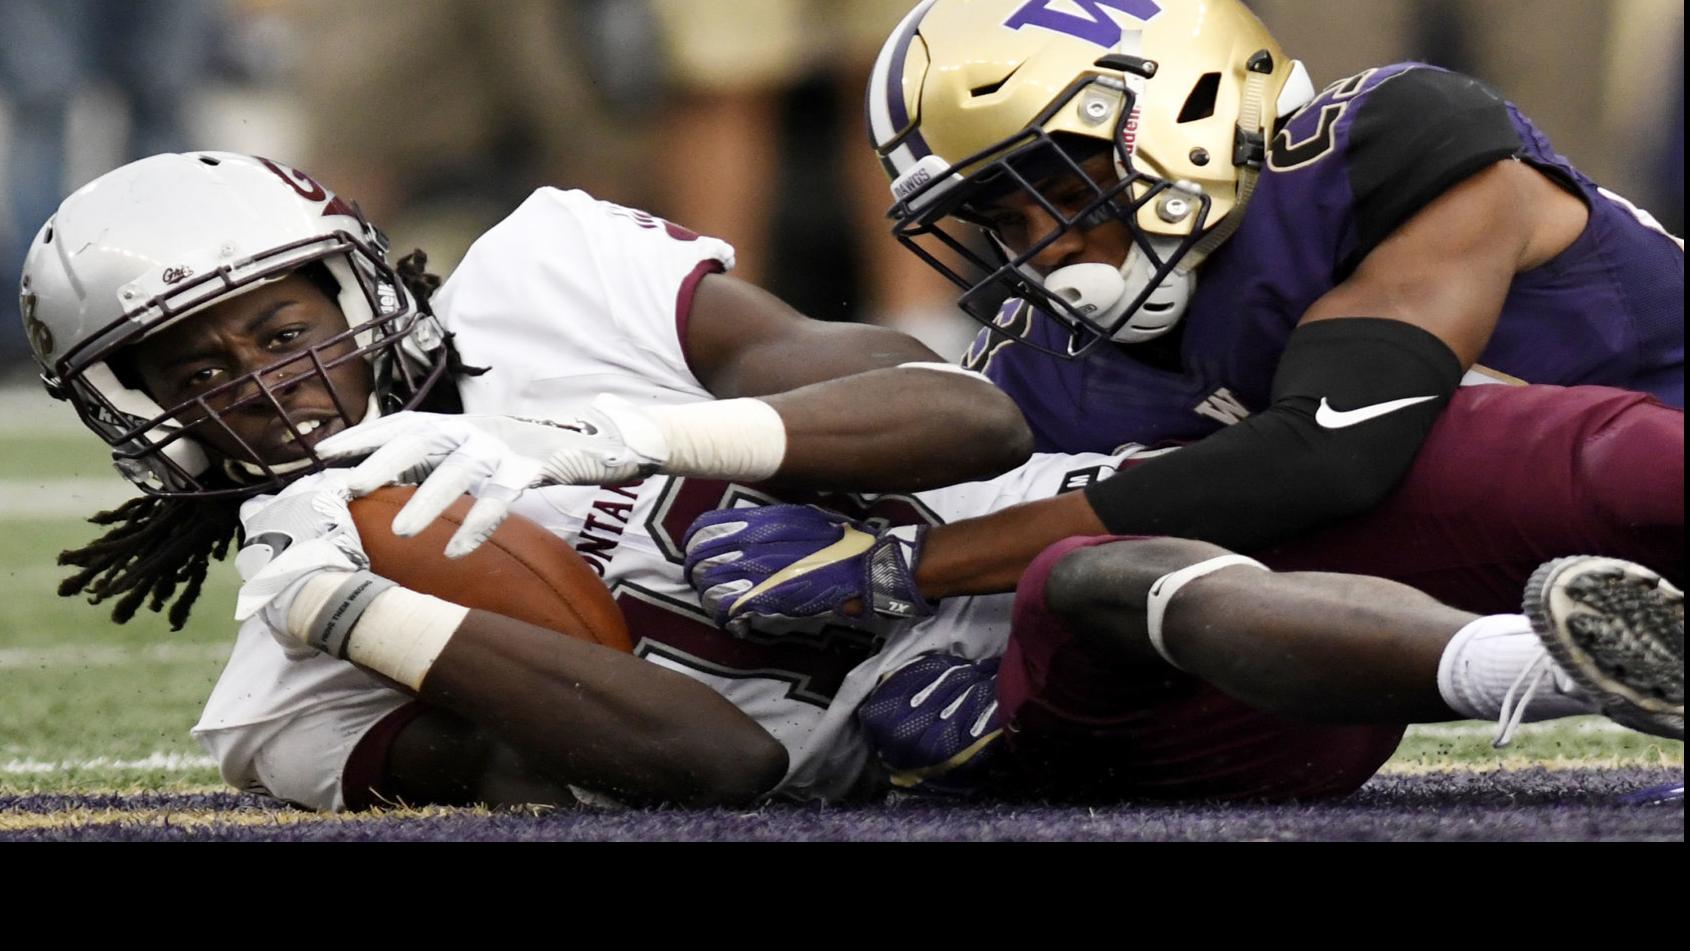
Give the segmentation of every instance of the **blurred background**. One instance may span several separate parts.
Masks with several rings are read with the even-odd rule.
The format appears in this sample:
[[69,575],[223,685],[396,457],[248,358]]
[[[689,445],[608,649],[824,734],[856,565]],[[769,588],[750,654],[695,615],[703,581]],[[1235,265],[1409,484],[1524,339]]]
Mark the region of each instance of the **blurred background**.
[[[0,376],[15,381],[29,374],[14,289],[25,246],[64,194],[120,163],[157,151],[200,148],[255,152],[297,164],[362,206],[392,236],[396,251],[425,248],[437,272],[447,273],[472,240],[540,184],[578,187],[730,240],[739,249],[739,271],[815,317],[885,322],[916,333],[952,357],[973,333],[946,285],[887,235],[888,186],[868,147],[860,106],[868,69],[882,41],[914,0],[0,0]],[[1602,183],[1649,209],[1677,234],[1683,231],[1683,0],[1247,0],[1321,85],[1369,66],[1416,58],[1474,74],[1496,85],[1544,129],[1562,152]]]

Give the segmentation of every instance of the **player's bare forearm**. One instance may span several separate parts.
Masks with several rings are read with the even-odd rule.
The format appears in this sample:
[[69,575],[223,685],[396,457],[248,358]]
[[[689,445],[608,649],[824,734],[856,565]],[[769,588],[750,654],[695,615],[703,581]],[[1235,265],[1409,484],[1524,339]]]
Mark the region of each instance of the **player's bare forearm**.
[[994,476],[1025,461],[1032,449],[1031,433],[1013,401],[985,380],[958,373],[902,365],[944,362],[916,339],[881,326],[811,320],[761,289],[721,274],[700,283],[687,326],[688,363],[700,380],[717,398],[758,397],[778,410],[788,435],[780,481],[847,490],[914,490]]
[[993,477],[1025,461],[1031,453],[1031,435],[1018,409],[1006,395],[986,381],[950,372],[908,367],[871,370],[764,398],[780,415],[787,429],[787,449],[778,477],[781,482],[847,490],[910,491]]
[[1108,534],[1082,493],[1072,492],[1050,499],[1025,503],[982,517],[960,521],[934,528],[928,535],[915,576],[921,594],[931,599],[1013,591],[1028,565],[1048,546],[1070,537]]
[[[583,786],[631,802],[670,802],[694,805],[748,803],[778,783],[787,768],[784,748],[751,719],[705,685],[629,655],[496,614],[472,610],[423,680],[418,696],[427,703],[458,715],[503,743],[542,784]],[[478,750],[471,745],[459,754],[403,757],[389,763],[399,786],[456,785],[469,789],[517,785],[511,775],[487,776],[489,770],[510,774],[515,764],[488,743]],[[416,776],[418,769],[457,774],[453,776]],[[395,743],[395,753],[421,745]]]

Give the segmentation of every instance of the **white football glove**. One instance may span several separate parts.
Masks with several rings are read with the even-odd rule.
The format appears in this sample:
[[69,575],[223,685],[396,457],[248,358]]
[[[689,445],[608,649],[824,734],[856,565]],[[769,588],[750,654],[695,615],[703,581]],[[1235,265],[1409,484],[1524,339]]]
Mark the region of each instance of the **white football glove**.
[[243,503],[240,513],[246,539],[234,562],[244,582],[237,595],[235,619],[241,622],[262,611],[266,622],[281,636],[287,636],[287,613],[307,579],[325,571],[351,572],[369,567],[369,561],[347,505],[351,495],[344,470],[330,470],[297,480],[277,495],[259,495]]
[[348,487],[356,497],[393,482],[421,482],[419,489],[395,517],[391,529],[400,537],[414,537],[467,491],[477,499],[444,551],[449,559],[465,556],[489,537],[507,515],[510,505],[526,489],[542,485],[603,485],[635,481],[658,470],[668,459],[667,441],[658,427],[630,402],[604,393],[576,418],[562,423],[503,416],[472,416],[403,412],[356,426],[324,440],[314,448],[324,458],[370,457],[348,472]]

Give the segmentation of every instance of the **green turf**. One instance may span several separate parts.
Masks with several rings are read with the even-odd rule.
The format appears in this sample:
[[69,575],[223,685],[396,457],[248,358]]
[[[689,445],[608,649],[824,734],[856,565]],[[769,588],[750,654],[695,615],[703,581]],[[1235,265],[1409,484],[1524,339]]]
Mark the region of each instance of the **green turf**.
[[111,467],[110,450],[88,432],[68,431],[34,435],[0,434],[0,479],[47,479],[77,477],[118,477]]
[[[218,784],[215,768],[193,764],[205,754],[188,733],[218,674],[236,628],[230,617],[237,585],[230,564],[216,564],[187,627],[173,633],[164,617],[144,609],[125,626],[110,622],[111,602],[92,607],[82,598],[58,598],[55,587],[71,570],[55,565],[59,551],[83,545],[103,531],[77,517],[0,517],[0,793],[102,789],[181,790]],[[85,433],[55,432],[33,436],[0,434],[0,479],[17,480],[76,478],[115,479],[105,450]],[[10,499],[12,511],[28,511],[28,499]]]
[[229,563],[215,563],[188,625],[181,632],[171,632],[164,617],[143,609],[128,625],[115,625],[109,621],[111,602],[92,607],[82,598],[60,598],[55,593],[59,580],[74,570],[55,565],[61,550],[82,546],[99,535],[102,529],[75,518],[48,519],[0,519],[0,579],[5,594],[0,599],[0,648],[62,644],[146,644],[226,641],[233,635],[232,613],[236,580]]
[[1468,766],[1529,760],[1553,764],[1576,763],[1610,765],[1683,765],[1683,743],[1635,733],[1601,729],[1607,722],[1601,717],[1584,717],[1523,726],[1505,749],[1496,749],[1491,746],[1494,724],[1474,725],[1455,736],[1436,728],[1411,728],[1388,768],[1435,768],[1448,764]]

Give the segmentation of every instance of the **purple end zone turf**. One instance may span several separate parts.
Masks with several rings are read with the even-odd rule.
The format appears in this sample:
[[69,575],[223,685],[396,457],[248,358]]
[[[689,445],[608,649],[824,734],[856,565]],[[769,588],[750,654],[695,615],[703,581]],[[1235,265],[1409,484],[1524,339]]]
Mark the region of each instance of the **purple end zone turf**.
[[[1683,786],[1681,767],[1601,770],[1519,770],[1378,777],[1354,795],[1334,802],[1274,805],[1208,804],[1100,804],[1092,806],[995,803],[964,804],[914,800],[871,806],[772,805],[757,809],[496,811],[488,816],[457,809],[429,817],[399,818],[379,814],[321,819],[276,803],[237,794],[112,796],[94,795],[0,796],[0,841],[551,841],[642,842],[937,841],[1684,841],[1683,809],[1641,808],[1620,803],[1620,796],[1665,784]],[[89,822],[89,809],[134,813],[134,818]]]

